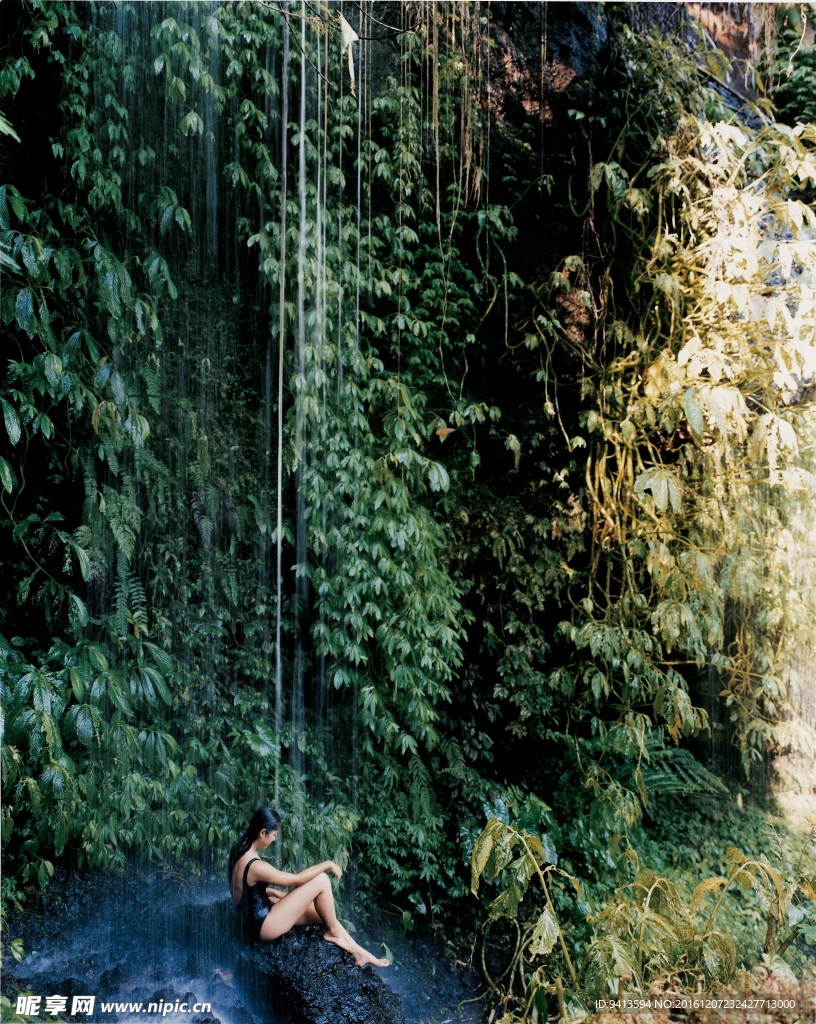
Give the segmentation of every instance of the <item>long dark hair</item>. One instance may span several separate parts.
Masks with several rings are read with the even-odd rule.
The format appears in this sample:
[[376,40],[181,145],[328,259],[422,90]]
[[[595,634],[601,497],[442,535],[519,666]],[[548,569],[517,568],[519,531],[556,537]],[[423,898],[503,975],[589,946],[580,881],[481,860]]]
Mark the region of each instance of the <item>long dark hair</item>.
[[265,830],[270,832],[279,830],[281,825],[281,817],[277,811],[268,807],[261,807],[254,813],[245,832],[238,842],[231,848],[229,856],[227,873],[228,881],[231,886],[234,868],[239,859],[248,851],[251,845],[259,836],[261,831]]

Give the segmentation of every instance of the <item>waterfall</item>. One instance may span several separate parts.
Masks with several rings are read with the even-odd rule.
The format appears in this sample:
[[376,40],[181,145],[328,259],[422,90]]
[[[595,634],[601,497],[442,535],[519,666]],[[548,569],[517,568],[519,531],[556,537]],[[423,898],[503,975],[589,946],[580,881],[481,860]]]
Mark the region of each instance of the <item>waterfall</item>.
[[[187,857],[204,868],[218,864],[248,809],[273,800],[289,823],[289,864],[305,856],[348,858],[371,783],[358,777],[368,756],[389,758],[388,786],[400,788],[398,767],[436,740],[434,726],[462,651],[459,588],[444,568],[444,531],[432,511],[448,477],[426,454],[425,395],[413,410],[396,340],[407,338],[414,363],[435,314],[429,299],[406,334],[406,297],[422,280],[412,265],[423,228],[423,145],[442,139],[422,126],[421,48],[408,23],[381,24],[368,5],[156,3],[61,7],[51,28],[54,81],[62,85],[51,171],[71,203],[44,192],[72,254],[62,277],[76,276],[76,301],[42,295],[61,338],[28,334],[29,348],[71,337],[83,356],[65,379],[77,390],[62,438],[85,505],[71,511],[61,541],[78,588],[60,585],[62,606],[78,608],[59,675],[59,687],[76,686],[60,706],[66,747],[75,754],[85,818],[65,825],[82,863],[124,867],[137,850],[156,860]],[[381,39],[374,87],[367,67],[375,34]],[[15,283],[24,315],[34,290]],[[401,804],[401,830],[412,824]]]
[[[145,586],[152,603],[165,605],[156,639],[178,662],[182,717],[193,732],[186,740],[188,761],[225,800],[242,807],[270,800],[291,812],[293,854],[301,857],[308,798],[328,799],[323,779],[332,736],[328,728],[330,664],[311,634],[326,628],[322,597],[310,590],[310,565],[315,559],[326,570],[331,512],[321,497],[330,475],[326,460],[332,431],[343,415],[344,374],[353,372],[359,338],[362,124],[365,72],[359,51],[354,54],[360,93],[356,111],[345,109],[334,51],[339,42],[341,8],[332,6],[317,19],[306,4],[284,2],[277,10],[260,5],[240,17],[228,4],[91,6],[90,13],[98,44],[122,46],[120,93],[135,154],[124,170],[122,208],[139,212],[111,235],[128,251],[146,251],[139,263],[165,282],[160,335],[146,356],[165,404],[149,500],[176,526],[178,542],[164,549],[154,577],[131,581],[131,593]],[[252,719],[238,736],[261,761],[252,790],[238,792],[221,767],[220,738],[208,738],[199,708],[220,708],[226,695]],[[358,207],[349,233],[345,176],[351,171]],[[237,86],[238,74],[249,74],[264,87],[254,90]],[[250,48],[237,47],[248,25],[255,34]],[[239,349],[257,354],[252,361],[236,362]],[[347,125],[356,145],[347,147],[340,125]],[[170,736],[169,724],[155,721],[155,730]],[[114,562],[107,591],[118,586]],[[97,105],[105,106],[104,85],[99,83]],[[342,111],[329,97],[339,89]],[[345,281],[343,267],[358,268]],[[343,349],[353,337],[352,359]],[[120,559],[119,576],[131,571]],[[259,340],[247,347],[247,333]]]
[[[307,27],[305,2],[300,3],[300,31],[298,179],[299,225],[297,260],[297,299],[294,456],[295,462],[295,587],[293,612],[294,654],[290,703],[292,728],[291,759],[296,778],[303,778],[305,767],[304,748],[306,743],[304,708],[304,695],[306,668],[305,636],[309,595],[307,555],[307,531],[305,481],[309,468],[309,431],[306,424],[306,403],[315,401],[307,387],[306,362],[307,326],[306,322],[307,246],[310,229],[308,215],[310,179],[307,175],[307,128],[306,124],[308,83],[307,76]],[[302,830],[304,807],[299,799],[295,806],[297,826]],[[302,831],[298,838],[302,843]]]
[[275,730],[276,742],[275,765],[275,806],[280,807],[280,742],[283,720],[282,608],[283,576],[282,564],[283,552],[283,408],[285,357],[285,288],[288,164],[288,101],[289,81],[290,29],[288,13],[288,0],[284,0],[283,52],[281,132],[281,165],[280,238],[279,247],[280,259],[278,309],[278,378],[277,401],[277,494],[276,517],[276,602],[275,657],[276,661],[275,680]]

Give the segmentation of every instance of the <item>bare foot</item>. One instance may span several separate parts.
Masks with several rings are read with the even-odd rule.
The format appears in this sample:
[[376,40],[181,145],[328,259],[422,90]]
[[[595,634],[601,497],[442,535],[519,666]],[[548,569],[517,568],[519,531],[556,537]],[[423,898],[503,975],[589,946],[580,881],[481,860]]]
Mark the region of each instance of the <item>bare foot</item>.
[[342,927],[334,934],[328,930],[323,933],[324,939],[335,944],[340,948],[350,953],[359,967],[370,965],[382,968],[389,966],[389,961],[384,958],[377,958],[354,941]]
[[342,929],[338,929],[334,934],[328,930],[323,933],[323,938],[327,941],[332,942],[340,948],[351,953],[354,944]]
[[361,947],[357,946],[357,948],[350,951],[357,965],[362,967],[368,965],[376,967],[384,968],[389,966],[389,961],[385,958],[377,958],[371,953]]

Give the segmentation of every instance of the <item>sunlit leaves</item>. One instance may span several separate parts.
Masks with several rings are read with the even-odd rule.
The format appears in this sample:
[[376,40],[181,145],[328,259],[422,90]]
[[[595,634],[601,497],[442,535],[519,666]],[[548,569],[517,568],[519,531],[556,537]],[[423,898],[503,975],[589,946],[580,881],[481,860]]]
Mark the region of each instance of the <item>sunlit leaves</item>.
[[[813,428],[808,416],[793,413],[816,380],[816,310],[812,298],[816,269],[813,210],[799,190],[812,181],[813,141],[808,132],[772,122],[753,127],[718,114],[709,120],[695,112],[706,105],[684,100],[681,88],[673,98],[677,129],[644,177],[638,169],[638,183],[650,196],[639,212],[626,200],[631,172],[621,146],[592,166],[589,180],[619,229],[631,233],[635,213],[648,258],[634,254],[631,269],[634,292],[629,307],[607,293],[619,319],[606,326],[607,338],[619,346],[620,361],[604,366],[584,420],[595,444],[588,481],[594,507],[596,540],[617,567],[623,594],[585,600],[586,614],[615,619],[614,629],[651,632],[657,645],[643,653],[646,664],[654,659],[649,688],[659,679],[661,655],[680,651],[692,667],[706,661],[714,650],[725,653],[732,621],[746,621],[730,654],[737,671],[724,673],[725,685],[737,692],[726,697],[747,770],[760,737],[773,735],[772,717],[761,727],[780,658],[786,591],[793,569],[783,550],[790,529],[801,537],[807,519],[798,517],[799,502],[811,486],[804,434]],[[658,687],[654,712],[676,740],[702,724],[680,679]],[[596,703],[619,686],[628,694],[632,670],[617,652],[611,665],[580,675]],[[624,32],[631,73],[649,74],[666,58]],[[629,267],[627,254],[610,234],[610,267]],[[590,630],[597,646],[602,630],[591,622],[571,633],[579,643]],[[768,505],[767,487],[775,488],[774,511]],[[685,89],[698,90],[692,75]],[[629,537],[625,551],[614,546]]]
[[655,507],[658,511],[665,512],[670,508],[674,512],[679,513],[682,509],[682,499],[681,484],[676,473],[662,467],[656,466],[642,472],[635,481],[633,490],[636,495],[651,491]]
[[558,937],[558,926],[552,905],[548,903],[544,910],[540,915],[536,923],[530,942],[529,948],[531,956],[545,956],[552,952]]

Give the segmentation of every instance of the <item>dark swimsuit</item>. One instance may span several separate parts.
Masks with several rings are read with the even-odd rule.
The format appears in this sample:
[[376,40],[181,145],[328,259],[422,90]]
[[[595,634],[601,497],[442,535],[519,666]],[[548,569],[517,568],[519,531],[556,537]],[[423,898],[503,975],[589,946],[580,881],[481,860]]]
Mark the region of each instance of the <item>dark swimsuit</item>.
[[244,938],[250,942],[257,942],[260,938],[261,927],[265,918],[269,914],[271,907],[267,891],[268,882],[256,882],[251,886],[247,886],[247,876],[250,865],[261,858],[256,857],[250,860],[245,867],[243,875],[243,885],[241,897],[237,906],[240,916],[242,930]]

